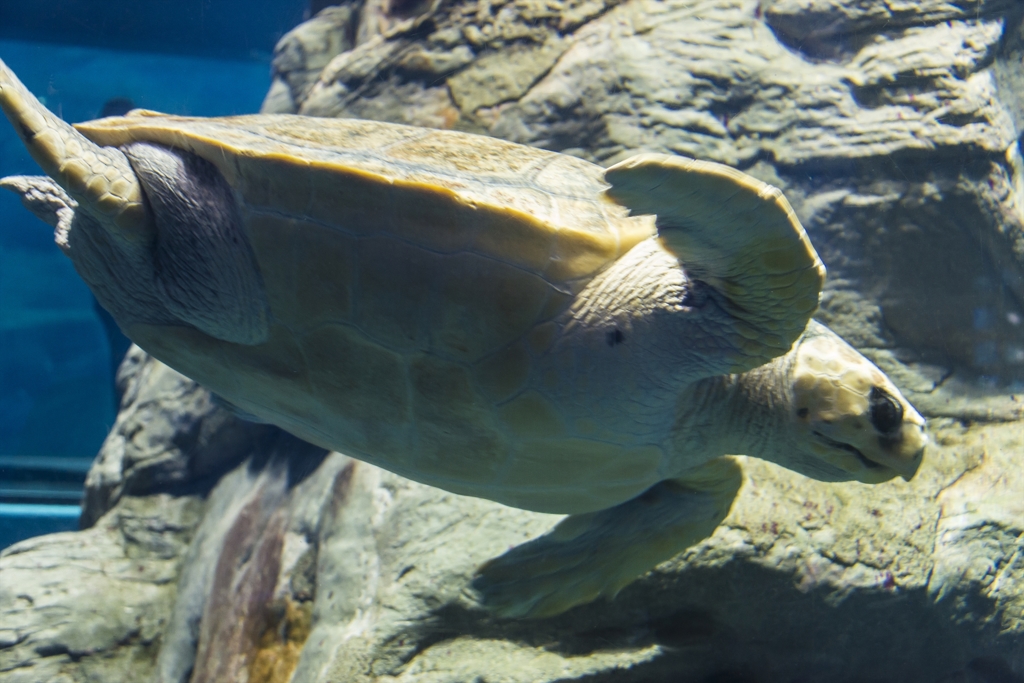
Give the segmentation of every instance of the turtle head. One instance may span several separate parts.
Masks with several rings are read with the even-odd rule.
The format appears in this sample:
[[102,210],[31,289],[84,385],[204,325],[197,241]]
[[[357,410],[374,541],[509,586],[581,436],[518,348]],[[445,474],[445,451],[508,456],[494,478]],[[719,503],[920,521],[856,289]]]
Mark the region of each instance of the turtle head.
[[835,479],[853,479],[869,483],[885,481],[898,475],[911,480],[919,467],[927,440],[924,418],[916,411],[881,370],[825,326],[813,321],[791,351],[789,379],[791,398],[788,402],[801,456],[811,458],[823,470],[837,470]]

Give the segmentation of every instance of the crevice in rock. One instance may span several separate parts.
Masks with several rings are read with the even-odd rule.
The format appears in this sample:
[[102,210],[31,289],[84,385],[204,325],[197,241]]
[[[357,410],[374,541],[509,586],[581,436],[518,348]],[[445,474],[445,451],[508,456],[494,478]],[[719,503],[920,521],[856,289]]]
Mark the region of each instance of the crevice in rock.
[[894,38],[911,28],[927,28],[951,21],[976,21],[999,19],[1009,22],[1021,12],[1015,0],[963,0],[951,3],[906,3],[897,7],[890,3],[866,4],[859,6],[815,1],[773,0],[762,13],[763,20],[783,45],[811,61],[846,62],[878,36]]

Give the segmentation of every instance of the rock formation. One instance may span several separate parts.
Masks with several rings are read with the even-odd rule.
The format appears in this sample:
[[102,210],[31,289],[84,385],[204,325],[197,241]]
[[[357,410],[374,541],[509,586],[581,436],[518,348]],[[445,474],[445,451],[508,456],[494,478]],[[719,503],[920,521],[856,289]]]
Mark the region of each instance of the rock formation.
[[[27,540],[0,555],[0,682],[52,681],[267,682],[457,681],[663,680],[1005,681],[988,672],[1019,670],[1024,652],[1024,558],[1021,549],[1024,479],[1019,463],[1024,439],[1020,423],[968,425],[948,418],[934,419],[928,463],[910,484],[819,484],[762,461],[742,459],[745,483],[730,515],[714,535],[626,588],[614,601],[586,605],[554,618],[536,621],[495,619],[476,607],[467,590],[480,563],[550,529],[560,517],[526,512],[424,486],[337,454],[327,454],[273,428],[241,423],[210,403],[204,390],[136,350],[130,354],[121,377],[129,387],[120,416],[91,477],[85,517],[98,520],[88,530]],[[172,473],[192,471],[217,456],[234,469],[218,479],[198,473],[191,491]],[[159,441],[139,437],[177,422]]]
[[450,683],[469,681],[899,681],[992,683],[1022,680],[1024,661],[1024,396],[1024,163],[1016,140],[1024,120],[1024,11],[1008,0],[904,3],[844,0],[613,0],[433,2],[368,0],[327,10],[281,39],[265,109],[323,116],[356,116],[483,132],[610,163],[638,150],[675,152],[734,164],[785,189],[831,272],[820,317],[877,360],[929,417],[933,443],[915,480],[874,485],[818,483],[763,462],[741,458],[745,483],[729,516],[712,536],[630,585],[617,598],[537,621],[501,620],[476,608],[468,588],[476,566],[551,528],[560,519],[445,493],[298,441],[272,427],[243,423],[221,411],[198,386],[134,349],[122,368],[122,412],[89,477],[81,532],[29,540],[0,554],[0,683],[55,681]]

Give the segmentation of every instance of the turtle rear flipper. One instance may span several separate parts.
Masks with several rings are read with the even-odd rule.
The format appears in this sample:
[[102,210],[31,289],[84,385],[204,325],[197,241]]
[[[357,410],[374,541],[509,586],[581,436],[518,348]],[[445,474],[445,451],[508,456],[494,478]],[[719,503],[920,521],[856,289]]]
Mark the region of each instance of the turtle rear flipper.
[[55,229],[55,241],[62,250],[67,252],[69,248],[68,237],[77,204],[56,182],[47,176],[11,176],[0,179],[0,187],[11,190],[19,195],[24,206],[29,209],[32,213]]
[[132,244],[148,244],[153,239],[153,227],[146,212],[141,188],[125,156],[118,150],[98,146],[44,107],[0,59],[0,106],[29,152],[47,175],[51,177],[107,230],[120,239]]
[[692,279],[707,283],[720,292],[732,321],[727,327],[709,323],[706,334],[719,336],[722,347],[728,349],[723,367],[709,368],[710,374],[745,372],[787,352],[804,329],[817,307],[826,271],[794,212],[780,190],[735,169],[716,163],[660,154],[640,154],[607,169],[604,178],[611,186],[606,195],[635,214],[656,214],[660,239],[679,259]]
[[265,342],[269,334],[269,306],[262,278],[231,188],[212,163],[188,151],[147,143],[134,143],[123,148],[144,190],[159,238],[154,249],[156,282],[167,309],[182,321],[213,337],[238,344],[251,345]]
[[621,589],[655,566],[709,536],[729,512],[742,480],[741,468],[732,458],[722,457],[711,461],[681,479],[663,481],[636,498],[606,510],[567,517],[549,533],[515,548],[483,565],[472,582],[471,597],[491,611],[505,618],[552,616],[601,597],[612,599]]

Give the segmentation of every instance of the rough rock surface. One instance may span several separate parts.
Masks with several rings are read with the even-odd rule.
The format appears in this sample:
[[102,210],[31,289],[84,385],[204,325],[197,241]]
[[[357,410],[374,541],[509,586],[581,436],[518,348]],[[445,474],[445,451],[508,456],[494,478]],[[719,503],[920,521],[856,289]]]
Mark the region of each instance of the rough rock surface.
[[83,527],[89,527],[124,495],[142,495],[159,491],[179,494],[203,494],[215,484],[218,478],[248,456],[272,429],[246,423],[214,405],[209,393],[162,364],[149,362],[146,353],[132,345],[119,369],[117,380],[122,408],[87,477],[81,522]]
[[781,681],[1001,683],[1024,676],[1024,401],[1012,383],[1024,378],[1021,308],[1024,250],[1024,165],[1016,140],[1024,123],[1023,10],[1010,0],[902,1],[844,0],[585,0],[434,2],[370,0],[327,10],[281,40],[265,109],[334,116],[358,116],[480,131],[609,163],[638,150],[671,151],[732,163],[786,189],[831,270],[821,317],[874,358],[929,416],[933,445],[913,482],[820,484],[761,461],[740,458],[746,479],[732,511],[713,536],[625,588],[614,601],[582,606],[554,619],[498,620],[477,609],[468,586],[479,564],[549,530],[560,519],[445,493],[303,443],[273,428],[242,423],[218,409],[200,387],[135,351],[122,369],[122,411],[89,479],[83,532],[29,540],[0,553],[0,682],[57,681],[460,683],[467,681]]
[[[915,480],[877,485],[817,483],[764,462],[740,458],[746,480],[733,510],[714,535],[626,588],[614,601],[581,606],[559,617],[533,621],[494,619],[476,607],[469,589],[473,572],[482,562],[550,529],[560,517],[525,512],[423,486],[337,454],[325,453],[270,427],[240,425],[260,437],[247,458],[205,495],[121,495],[88,530],[25,541],[0,554],[0,681],[297,682],[612,681],[897,681],[998,683],[1024,669],[1024,476],[1019,464],[1024,438],[1020,422],[973,425],[939,417],[931,424],[936,443]],[[189,414],[203,390],[151,359],[135,355],[128,377],[138,388],[126,395],[122,417],[147,404],[159,414]],[[223,421],[217,408],[196,417],[198,423]]]
[[48,535],[22,541],[0,553],[0,680],[4,683],[83,683],[87,681],[130,682],[145,680],[150,674],[175,601],[177,580],[194,528],[203,514],[203,502],[196,497],[160,495],[127,498],[87,530]]

